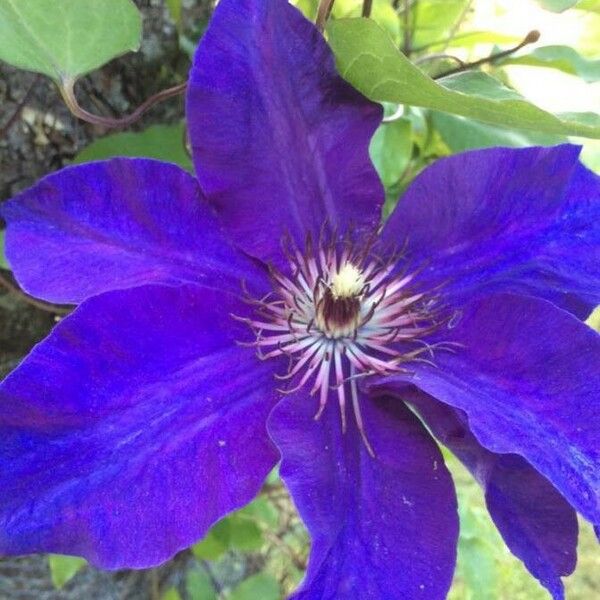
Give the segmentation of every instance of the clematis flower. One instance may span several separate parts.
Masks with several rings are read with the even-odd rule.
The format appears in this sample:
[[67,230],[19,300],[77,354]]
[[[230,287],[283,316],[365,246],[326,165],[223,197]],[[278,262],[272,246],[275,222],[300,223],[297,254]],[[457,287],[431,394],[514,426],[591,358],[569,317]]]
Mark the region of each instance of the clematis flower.
[[577,147],[480,150],[437,161],[414,181],[380,232],[383,190],[368,157],[368,142],[381,120],[381,110],[339,78],[329,48],[315,28],[283,0],[222,0],[198,49],[190,75],[187,113],[197,179],[171,164],[141,159],[117,159],[70,167],[49,176],[0,208],[7,223],[7,255],[24,290],[47,301],[79,304],[2,384],[0,392],[0,554],[51,552],[80,555],[102,569],[158,565],[200,538],[215,521],[251,500],[276,464],[313,539],[307,574],[295,599],[444,598],[454,572],[458,525],[454,487],[436,440],[453,450],[483,487],[489,512],[509,548],[555,597],[563,598],[561,577],[572,572],[576,562],[577,511],[594,524],[600,523],[600,336],[581,321],[600,300],[600,180],[578,162]]

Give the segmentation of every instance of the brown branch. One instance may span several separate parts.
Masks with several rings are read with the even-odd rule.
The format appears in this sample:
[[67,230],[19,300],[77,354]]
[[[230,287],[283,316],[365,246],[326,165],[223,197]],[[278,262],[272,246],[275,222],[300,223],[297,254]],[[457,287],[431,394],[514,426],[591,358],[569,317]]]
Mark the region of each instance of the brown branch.
[[370,16],[372,8],[372,1],[374,0],[363,0],[362,13],[362,17],[368,18]]
[[331,13],[334,4],[334,0],[320,0],[318,7],[316,21],[316,26],[319,31],[323,32],[325,28],[325,25]]
[[28,304],[46,312],[49,312],[58,315],[65,315],[71,312],[72,308],[66,306],[56,305],[38,300],[30,296],[24,292],[14,283],[0,271],[0,285],[15,295]]
[[75,80],[68,79],[63,81],[59,88],[64,101],[72,114],[84,121],[109,128],[120,128],[129,126],[136,121],[149,109],[156,104],[169,98],[185,92],[187,85],[187,81],[183,83],[161,91],[147,99],[129,115],[119,118],[104,117],[99,115],[95,115],[87,111],[80,106],[75,96],[74,88]]
[[527,35],[518,45],[512,48],[502,51],[472,62],[464,64],[455,68],[448,70],[433,77],[433,79],[440,79],[452,75],[470,70],[471,70],[484,64],[489,64],[506,57],[516,52],[527,45],[535,43],[540,39],[540,32],[536,30],[532,30]]
[[20,102],[18,104],[15,110],[4,126],[0,130],[0,138],[5,136],[16,121],[25,105],[29,99],[32,92],[40,77],[37,73]]

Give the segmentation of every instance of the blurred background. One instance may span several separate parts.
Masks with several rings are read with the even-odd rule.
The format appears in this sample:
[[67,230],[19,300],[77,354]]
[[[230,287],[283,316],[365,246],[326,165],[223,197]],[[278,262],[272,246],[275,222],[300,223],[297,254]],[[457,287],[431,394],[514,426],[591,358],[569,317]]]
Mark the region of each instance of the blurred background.
[[[538,106],[552,112],[600,112],[600,0],[564,2],[558,0],[374,0],[373,16],[414,63],[435,78],[458,65],[484,58],[481,69]],[[276,473],[272,473],[255,502],[217,524],[203,540],[158,569],[109,573],[93,569],[79,558],[47,556],[0,559],[0,600],[116,599],[189,600],[276,600],[290,593],[301,579],[310,542]],[[48,173],[72,163],[124,154],[163,158],[192,169],[186,149],[181,95],[156,105],[123,133],[77,120],[66,107],[50,79],[0,63],[0,200],[7,199]],[[185,81],[192,53],[207,24],[214,3],[202,0],[135,0],[143,16],[143,36],[140,52],[130,53],[83,77],[77,87],[81,105],[93,113],[116,117],[132,111],[151,95]],[[387,189],[386,214],[392,208],[401,192],[423,167],[441,156],[472,148],[496,145],[519,146],[560,143],[566,137],[503,129],[454,116],[416,108],[388,105],[385,113],[393,120],[380,129],[371,148],[372,156]],[[479,487],[450,454],[446,457],[456,479],[460,503],[461,528],[458,568],[450,597],[455,600],[539,600],[550,597],[506,549],[487,514]],[[1,250],[3,235],[0,223],[0,376],[5,376],[69,309],[38,302],[19,291]],[[566,580],[567,599],[578,600],[600,599],[600,552],[591,528],[582,521],[577,572]],[[574,139],[583,145],[583,161],[600,172],[600,141]],[[360,15],[361,0],[336,0],[331,18]],[[488,58],[518,45],[532,29],[540,32],[539,42],[498,59]],[[295,0],[310,19],[316,15],[317,0]],[[551,12],[567,4],[575,5],[562,13]],[[556,49],[537,54],[535,49],[548,46]]]

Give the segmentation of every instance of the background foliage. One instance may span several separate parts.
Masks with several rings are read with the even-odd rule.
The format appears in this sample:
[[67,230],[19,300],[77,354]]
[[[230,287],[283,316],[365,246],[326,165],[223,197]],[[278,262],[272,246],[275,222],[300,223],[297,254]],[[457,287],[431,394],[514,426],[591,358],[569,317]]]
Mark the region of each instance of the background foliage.
[[[370,19],[360,19],[363,0],[335,0],[326,32],[342,74],[368,97],[385,104],[386,118],[371,143],[371,155],[387,191],[384,219],[415,175],[436,158],[469,149],[493,146],[549,145],[571,140],[583,145],[583,159],[591,168],[600,168],[600,0],[374,0]],[[211,6],[199,0],[171,0],[134,3],[130,0],[60,0],[49,11],[46,0],[0,0],[0,59],[15,67],[39,73],[36,84],[48,77],[73,111],[72,85],[79,79],[77,96],[89,112],[106,115],[107,106],[84,97],[90,80],[110,71],[110,60],[142,45],[142,64],[153,60],[143,42],[153,23],[143,22],[139,8],[163,11],[168,23],[165,29],[174,41],[169,69],[163,64],[154,80],[183,83],[191,54],[206,25]],[[221,598],[276,600],[292,590],[301,579],[309,549],[309,539],[276,473],[271,474],[257,500],[216,524],[203,539],[174,560],[173,575],[160,579],[151,574],[149,591],[151,598],[205,600]],[[487,515],[481,492],[461,465],[447,452],[446,457],[457,482],[461,523],[458,567],[451,599],[540,599],[548,596],[508,551]],[[107,123],[86,125],[88,145],[77,142],[66,153],[61,145],[60,166],[119,155],[146,156],[174,162],[193,170],[186,144],[184,123],[175,117],[182,114],[180,103],[175,110],[139,120],[128,131],[111,131]],[[567,580],[567,597],[582,600],[600,596],[600,558],[590,526],[582,523],[578,572]],[[51,556],[47,560],[57,599],[69,589],[77,595],[78,579],[91,568],[80,558]],[[48,124],[27,112],[27,101],[0,119],[0,144],[16,123],[33,119],[32,135],[48,137]],[[3,233],[0,229],[0,281],[24,302],[31,302],[15,289],[3,251]],[[123,113],[114,104],[113,80],[109,74],[103,84],[114,119]],[[312,20],[317,15],[317,0],[295,0],[295,4]],[[63,107],[57,111],[65,122],[78,123]],[[37,306],[60,318],[60,307]],[[1,187],[6,196],[16,192],[6,180]],[[600,327],[598,311],[589,324]],[[8,153],[6,141],[0,150]]]

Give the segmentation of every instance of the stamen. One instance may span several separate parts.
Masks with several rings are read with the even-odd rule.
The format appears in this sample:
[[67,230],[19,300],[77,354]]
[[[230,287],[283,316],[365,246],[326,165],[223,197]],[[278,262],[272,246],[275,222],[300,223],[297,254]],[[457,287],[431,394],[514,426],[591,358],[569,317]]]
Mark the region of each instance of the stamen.
[[334,235],[327,241],[325,224],[316,244],[309,235],[303,253],[290,236],[281,243],[290,263],[289,276],[274,268],[270,268],[274,290],[259,300],[251,298],[243,281],[244,299],[255,310],[256,318],[231,316],[250,327],[255,337],[254,341],[240,343],[255,348],[259,359],[266,360],[280,356],[288,356],[289,362],[286,373],[274,375],[278,381],[287,382],[281,393],[292,394],[309,385],[311,394],[319,398],[314,420],[319,420],[323,414],[331,394],[335,394],[339,406],[342,432],[346,434],[348,427],[346,408],[349,395],[357,431],[369,455],[376,457],[365,430],[358,391],[358,380],[375,375],[410,374],[406,366],[413,362],[433,363],[436,351],[452,351],[453,346],[440,342],[429,342],[426,338],[442,325],[450,327],[451,318],[441,318],[438,294],[411,289],[419,271],[397,270],[398,255],[384,259],[373,254],[374,235],[361,246],[352,244],[354,233],[348,232],[342,238]]

